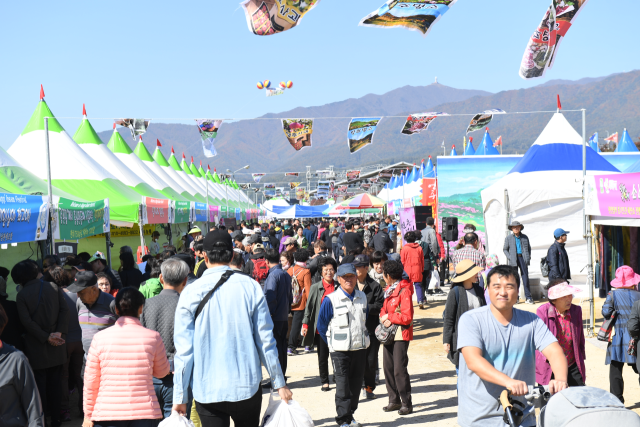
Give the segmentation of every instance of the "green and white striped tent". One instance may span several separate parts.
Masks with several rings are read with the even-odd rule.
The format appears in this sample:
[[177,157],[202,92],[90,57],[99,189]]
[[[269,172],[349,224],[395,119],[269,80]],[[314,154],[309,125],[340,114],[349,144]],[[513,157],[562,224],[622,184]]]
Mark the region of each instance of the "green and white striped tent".
[[[185,155],[182,152],[182,160],[179,166],[180,170],[186,175],[189,182],[191,182],[194,187],[200,191],[200,194],[205,195],[206,193],[206,189],[204,185],[198,181],[191,171],[186,163]],[[172,164],[171,157],[168,163]]]
[[[205,202],[205,198],[188,182],[183,178],[184,174],[180,175],[177,170],[172,167],[160,150],[158,146],[154,152],[153,157],[155,161],[180,187],[185,190],[193,197],[200,202]],[[174,159],[175,162],[175,156]]]
[[133,170],[122,162],[101,140],[87,118],[86,111],[83,105],[83,118],[81,123],[73,137],[75,141],[89,156],[106,169],[122,182],[130,187],[140,195],[160,199],[167,197],[162,194],[151,186],[148,179],[144,180],[137,175]]
[[128,225],[138,221],[138,209],[140,201],[140,195],[118,179],[109,171],[86,154],[66,132],[57,120],[42,97],[29,121],[21,134],[7,152],[21,164],[42,180],[47,179],[46,148],[44,126],[44,118],[49,116],[49,137],[52,184],[59,189],[84,200],[110,199],[110,213],[112,225]]

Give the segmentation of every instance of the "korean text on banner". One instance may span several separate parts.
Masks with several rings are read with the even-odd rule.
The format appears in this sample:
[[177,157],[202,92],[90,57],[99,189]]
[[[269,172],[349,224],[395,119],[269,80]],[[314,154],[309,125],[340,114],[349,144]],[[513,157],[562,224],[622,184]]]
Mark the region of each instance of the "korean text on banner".
[[409,207],[407,208],[400,208],[399,211],[400,221],[399,226],[402,236],[403,241],[403,245],[407,243],[405,239],[405,234],[410,231],[414,231],[416,229],[415,216],[415,212],[413,207]]
[[382,117],[375,118],[353,118],[349,124],[348,133],[348,144],[351,155],[352,154],[372,143],[375,131],[377,126],[382,119]]
[[376,11],[368,15],[360,22],[360,26],[387,28],[394,27],[401,27],[420,32],[425,36],[428,34],[434,24],[455,4],[457,0],[411,0],[407,1],[389,0]]
[[54,238],[66,240],[76,240],[104,233],[110,231],[109,208],[109,200],[107,199],[91,202],[78,202],[68,199],[60,198],[57,207],[57,212],[54,213],[55,217],[52,225]]
[[209,222],[216,224],[220,223],[219,222],[219,207],[217,206],[211,206],[210,204],[209,209]]
[[313,119],[282,119],[283,130],[288,141],[293,148],[298,151],[305,147],[311,147],[312,143],[312,137]]
[[192,218],[192,222],[207,222],[208,211],[207,204],[198,202],[191,202]]
[[587,177],[587,201],[586,214],[611,217],[636,218],[640,218],[640,173],[627,173],[629,174],[596,175]]
[[191,222],[192,220],[190,216],[191,211],[190,206],[191,202],[186,201],[182,202],[177,200],[174,204],[174,214],[173,223],[179,224]]
[[142,199],[143,206],[142,213],[143,214],[142,221],[143,225],[150,224],[155,224],[170,223],[170,211],[171,205],[169,200],[165,199],[157,199],[143,196]]
[[423,178],[422,183],[422,206],[431,206],[434,220],[437,226],[438,198],[438,193],[437,178]]
[[240,4],[244,9],[248,27],[250,31],[256,35],[263,36],[271,35],[286,31],[298,25],[306,13],[312,10],[321,0],[308,0],[304,1],[294,0],[245,0]]
[[47,196],[35,196],[0,193],[0,243],[5,244],[44,240],[48,237],[48,219],[49,213]]

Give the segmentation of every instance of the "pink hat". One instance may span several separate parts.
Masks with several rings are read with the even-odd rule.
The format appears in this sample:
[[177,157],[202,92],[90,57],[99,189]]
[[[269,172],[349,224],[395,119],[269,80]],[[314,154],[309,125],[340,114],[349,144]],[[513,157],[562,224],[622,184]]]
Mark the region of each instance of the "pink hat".
[[582,290],[570,285],[566,282],[554,286],[549,289],[548,294],[548,300],[555,300],[562,297],[570,295],[574,295]]
[[611,286],[616,288],[629,286],[636,285],[640,282],[640,275],[636,274],[632,268],[628,266],[624,265],[616,269],[616,278],[610,282]]

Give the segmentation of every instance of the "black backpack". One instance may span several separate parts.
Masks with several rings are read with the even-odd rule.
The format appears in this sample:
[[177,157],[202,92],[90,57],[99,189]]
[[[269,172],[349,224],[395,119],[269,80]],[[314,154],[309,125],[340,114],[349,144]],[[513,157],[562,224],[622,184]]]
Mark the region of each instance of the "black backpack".
[[548,264],[547,257],[542,257],[540,263],[540,267],[542,276],[546,278],[547,276],[548,278],[550,270]]

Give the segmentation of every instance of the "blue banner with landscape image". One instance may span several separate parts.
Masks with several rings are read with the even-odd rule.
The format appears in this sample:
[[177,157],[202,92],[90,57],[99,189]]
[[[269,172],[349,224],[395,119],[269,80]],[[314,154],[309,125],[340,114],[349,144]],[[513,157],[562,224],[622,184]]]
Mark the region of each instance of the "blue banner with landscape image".
[[49,212],[47,196],[37,196],[0,193],[0,244],[27,242],[45,240],[48,234]]

